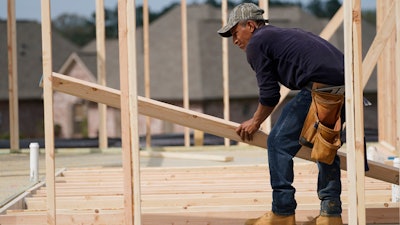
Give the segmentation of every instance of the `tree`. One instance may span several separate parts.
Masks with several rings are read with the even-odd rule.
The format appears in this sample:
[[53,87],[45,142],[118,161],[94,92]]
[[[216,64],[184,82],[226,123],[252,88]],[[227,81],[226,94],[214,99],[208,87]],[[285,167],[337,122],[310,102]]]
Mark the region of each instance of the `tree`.
[[206,4],[216,7],[220,7],[221,4],[219,3],[215,0],[206,0],[205,3]]
[[341,4],[338,0],[329,0],[325,3],[324,4],[320,1],[322,0],[313,0],[307,5],[307,9],[316,16],[320,18],[329,18],[333,17],[339,8],[340,8]]
[[311,11],[315,16],[320,17],[326,17],[325,12],[325,11],[320,0],[313,0],[308,4],[307,9]]
[[362,11],[362,16],[363,20],[364,20],[370,23],[371,24],[375,25],[376,23],[376,10],[366,10]]
[[94,38],[95,38],[95,26],[92,21],[89,20],[84,17],[74,14],[62,14],[53,21],[53,25],[55,29],[61,33],[61,35],[68,39],[79,46],[82,46],[86,44]]
[[325,8],[326,14],[328,18],[332,18],[340,7],[341,7],[341,3],[337,0],[330,0],[326,3]]
[[[91,18],[88,19],[84,17],[72,14],[64,14],[56,18],[53,22],[55,28],[65,37],[79,46],[83,46],[95,38],[95,31],[96,27],[95,22],[96,15],[93,11]],[[107,8],[105,10],[105,32],[106,38],[118,38],[118,6],[116,5],[113,9]],[[149,11],[149,21],[150,23],[161,17],[179,4],[178,2],[172,3],[161,11],[157,13]],[[137,27],[141,27],[143,24],[143,6],[136,6],[136,23]],[[292,3],[279,0],[271,0],[270,5],[300,5],[300,3]],[[221,7],[220,1],[214,0],[206,0],[205,3],[215,7]],[[313,0],[316,8],[315,11],[322,11],[322,6],[319,0]],[[232,8],[237,5],[237,1],[228,0],[228,7]],[[257,4],[257,1],[247,0],[243,0],[240,2],[251,2]],[[330,0],[330,2],[336,2],[339,0]]]
[[[117,6],[113,9],[114,10],[105,8],[105,32],[106,38],[114,38],[118,37],[118,10]],[[95,18],[95,14],[94,12],[92,17]]]
[[[139,27],[143,26],[143,6],[138,6],[136,9],[136,26]],[[155,20],[160,17],[161,13],[155,13],[150,10],[152,9],[149,9],[149,23],[153,22]],[[171,9],[170,7],[169,9]]]

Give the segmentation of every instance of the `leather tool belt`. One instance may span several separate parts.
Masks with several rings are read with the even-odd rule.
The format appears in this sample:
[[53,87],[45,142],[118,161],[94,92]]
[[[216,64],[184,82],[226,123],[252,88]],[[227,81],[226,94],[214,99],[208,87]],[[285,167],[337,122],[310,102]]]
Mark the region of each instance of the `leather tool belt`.
[[299,143],[304,146],[312,148],[311,155],[312,159],[328,164],[332,164],[336,154],[341,145],[340,132],[341,134],[341,111],[344,101],[344,87],[342,86],[316,88],[314,87],[319,86],[314,83],[311,90],[312,102],[308,113],[305,120],[299,140]]

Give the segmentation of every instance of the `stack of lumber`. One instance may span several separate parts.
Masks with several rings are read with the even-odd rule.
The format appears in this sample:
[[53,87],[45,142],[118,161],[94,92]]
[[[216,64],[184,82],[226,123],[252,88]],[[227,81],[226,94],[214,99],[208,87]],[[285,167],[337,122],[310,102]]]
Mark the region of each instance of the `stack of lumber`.
[[[269,173],[267,165],[252,165],[250,166],[200,167],[160,168],[141,168],[142,224],[147,225],[178,225],[182,224],[197,225],[242,225],[247,218],[259,216],[271,208],[271,189],[269,183]],[[124,224],[123,193],[123,172],[121,168],[69,168],[56,177],[56,194],[57,224]],[[296,215],[297,224],[305,224],[319,214],[319,202],[316,192],[316,180],[318,171],[314,163],[295,164],[295,177],[296,197],[298,204]],[[370,178],[366,178],[366,191],[367,223],[384,223],[399,224],[399,203],[391,203],[391,184]],[[17,224],[46,224],[46,186],[33,190],[29,196],[24,198],[25,208],[8,210],[5,214],[0,216],[0,225]],[[347,182],[346,172],[342,171],[343,191],[342,197],[344,210],[342,219],[347,223]]]

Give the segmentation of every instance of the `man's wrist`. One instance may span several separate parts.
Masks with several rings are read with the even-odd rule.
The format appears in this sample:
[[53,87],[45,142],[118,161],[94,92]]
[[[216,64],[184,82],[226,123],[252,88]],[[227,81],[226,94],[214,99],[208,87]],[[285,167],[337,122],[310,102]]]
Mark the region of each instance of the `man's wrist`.
[[261,125],[262,121],[258,120],[260,119],[253,118],[253,125],[257,127],[258,129]]

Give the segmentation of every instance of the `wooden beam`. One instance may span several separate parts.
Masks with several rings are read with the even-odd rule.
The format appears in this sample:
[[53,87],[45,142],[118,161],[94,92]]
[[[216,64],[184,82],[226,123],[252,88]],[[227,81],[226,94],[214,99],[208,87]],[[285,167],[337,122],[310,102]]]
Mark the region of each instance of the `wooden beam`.
[[141,153],[140,151],[140,156],[151,157],[168,158],[185,159],[206,160],[224,162],[229,162],[233,161],[234,158],[231,156],[212,155],[208,154],[195,154],[191,153],[175,152],[167,152],[147,151],[142,151]]
[[[150,49],[149,44],[150,46],[149,35],[149,11],[148,0],[143,0],[143,41],[144,69],[144,82],[145,96],[146,98],[150,98],[151,89],[150,82]],[[146,117],[146,147],[149,148],[151,147],[151,117]]]
[[[126,103],[128,100],[129,110],[129,120],[121,121],[129,124],[131,144],[130,150],[132,153],[131,164],[128,168],[133,171],[128,172],[134,176],[128,181],[133,183],[133,198],[134,216],[133,220],[135,225],[142,225],[141,200],[141,193],[140,170],[140,155],[139,132],[139,119],[138,106],[137,75],[136,34],[136,2],[133,0],[129,0],[126,9],[127,17],[126,15],[127,23],[127,44],[128,49],[127,53],[128,59],[128,72],[126,75],[128,78],[129,97],[126,99],[121,99],[121,103]],[[120,77],[125,76],[124,74],[120,74]]]
[[[226,38],[222,38],[222,68],[223,90],[223,106],[224,106],[223,110],[224,119],[226,120],[230,120],[230,111],[229,90],[229,50],[228,41],[230,41]],[[224,26],[227,24],[228,14],[228,4],[227,0],[222,0],[221,4],[221,8],[222,26]],[[224,140],[224,145],[226,146],[230,146],[230,140],[226,138]]]
[[[145,224],[165,224],[168,216],[168,224],[199,224],[201,219],[208,224],[241,224],[246,218],[259,215],[264,211],[270,209],[271,195],[272,190],[268,183],[268,165],[262,164],[260,165],[211,166],[199,167],[153,167],[141,168],[142,186],[143,191],[142,196],[143,219]],[[63,172],[60,182],[57,182],[57,219],[60,224],[66,224],[71,221],[87,224],[123,224],[123,216],[124,198],[122,194],[123,168],[71,168]],[[299,210],[296,214],[297,223],[306,223],[319,213],[320,202],[315,193],[316,189],[315,178],[318,172],[317,165],[312,163],[295,164],[295,176],[294,185],[297,191]],[[399,204],[390,200],[391,195],[390,184],[371,179],[366,179],[366,206],[368,223],[398,223],[399,211]],[[43,224],[45,219],[46,201],[44,195],[34,195],[25,199],[27,208],[8,210],[6,215],[0,215],[0,224],[26,224],[20,221],[29,221],[29,224]],[[344,182],[342,186],[343,192],[343,221],[347,223],[349,183]],[[106,214],[110,217],[118,217],[112,222],[104,221]],[[40,215],[42,222],[33,219],[33,215]],[[45,193],[47,188],[41,187],[37,192]],[[346,179],[348,175],[345,171],[342,175],[342,179]],[[100,184],[97,178],[106,178]],[[114,215],[113,211],[120,213]],[[232,219],[237,221],[232,223]]]
[[[140,114],[168,121],[185,126],[189,126],[195,129],[203,130],[208,133],[240,142],[242,141],[235,131],[236,127],[240,124],[234,122],[228,121],[222,119],[197,112],[185,109],[165,103],[150,99],[138,96],[138,109]],[[53,73],[52,79],[54,90],[58,91],[96,102],[100,102],[116,108],[120,108],[120,91],[112,88],[101,86],[97,84],[85,81],[57,73]],[[395,184],[399,184],[399,177],[398,170],[391,166],[368,160],[370,171],[366,172],[367,176],[380,180]],[[245,143],[260,147],[266,148],[267,135],[263,131],[258,131],[255,136],[253,141]],[[311,160],[310,154],[311,150],[303,146],[296,156],[303,159]],[[347,163],[346,154],[342,152],[337,152],[341,160],[341,169],[347,170]]]
[[124,216],[125,224],[130,225],[137,224],[141,224],[141,209],[140,204],[137,200],[140,196],[140,187],[137,189],[140,184],[139,172],[138,153],[139,152],[138,137],[137,98],[132,96],[137,96],[137,85],[136,80],[137,76],[136,69],[136,49],[135,34],[136,24],[134,2],[126,0],[118,0],[118,30],[119,48],[120,82],[121,91],[119,101],[121,105],[122,155],[122,160],[124,179]]
[[363,102],[362,69],[361,18],[361,4],[360,0],[349,0],[344,3],[344,14],[345,70],[345,90],[346,94],[345,98],[346,118],[346,133],[347,159],[349,191],[348,195],[349,203],[349,224],[366,224],[365,201],[365,179],[364,150],[364,125]]
[[396,43],[396,73],[397,75],[395,79],[396,87],[395,86],[396,94],[396,103],[397,101],[396,108],[396,116],[397,120],[396,127],[396,143],[397,153],[399,156],[400,150],[400,103],[399,105],[400,99],[400,79],[398,75],[400,74],[400,1],[396,1],[396,38],[397,36]]
[[[144,211],[160,212],[165,213],[172,213],[180,211],[184,205],[195,205],[200,206],[204,212],[208,210],[212,212],[212,207],[231,205],[237,208],[254,204],[255,199],[259,208],[269,205],[272,200],[272,196],[270,191],[254,192],[233,193],[226,191],[229,187],[221,186],[221,192],[205,193],[201,194],[191,193],[187,194],[183,193],[172,193],[168,194],[164,193],[144,194],[142,199]],[[99,196],[63,196],[57,197],[57,203],[58,209],[73,209],[77,210],[98,209],[123,209],[123,195],[111,195]],[[398,205],[390,201],[390,193],[387,191],[370,191],[374,196],[369,196],[366,208],[384,208],[398,209]],[[320,201],[317,196],[308,194],[305,191],[300,193],[296,194],[296,200],[300,208],[304,210],[316,210],[320,208]],[[28,210],[45,210],[46,206],[46,201],[44,197],[25,197],[26,206]],[[210,190],[214,190],[219,185],[214,183],[210,185],[211,179],[205,179],[202,181],[209,185]],[[183,188],[190,189],[197,185],[196,183],[184,185]],[[199,188],[194,191],[200,193],[208,188],[203,185]],[[347,209],[348,206],[346,197],[344,195],[343,202],[343,208]],[[171,187],[168,189],[172,192],[175,185],[164,184],[165,188]],[[143,186],[152,189],[156,192],[159,187]],[[309,187],[314,184],[315,178],[306,186]],[[232,183],[232,186],[244,184],[238,180],[238,183]],[[262,183],[256,183],[260,185],[268,185],[267,181]],[[152,180],[153,183],[162,182],[162,180]],[[194,212],[195,207],[191,207],[188,211]],[[191,182],[193,177],[187,177]],[[91,192],[97,192],[94,187]],[[219,179],[213,177],[212,179]],[[386,204],[385,208],[383,204]]]
[[386,16],[382,24],[379,28],[375,37],[365,57],[362,66],[362,74],[363,74],[362,78],[363,87],[365,87],[379,59],[385,48],[388,41],[391,37],[395,26],[395,12],[393,4],[392,4],[387,15]]
[[[104,0],[96,0],[96,38],[97,60],[97,78],[100,85],[106,86],[106,63],[105,40],[105,16]],[[99,149],[105,149],[108,147],[107,128],[107,105],[99,103],[98,105],[99,117],[99,129],[98,127],[99,135]]]
[[102,103],[112,107],[120,109],[121,105],[120,99],[121,91],[107,87],[96,84],[91,82],[85,81],[65,75],[53,72],[52,81],[54,90],[69,94],[77,97],[91,101],[96,102]]
[[[149,225],[172,224],[180,224],[195,225],[199,224],[218,225],[222,225],[243,224],[246,219],[250,217],[256,217],[265,212],[265,206],[250,207],[246,206],[247,210],[243,210],[243,205],[242,208],[236,207],[227,207],[222,208],[214,207],[209,207],[208,210],[189,212],[176,212],[172,213],[154,212],[151,211],[143,213],[143,219],[145,223]],[[61,210],[57,215],[61,224],[69,224],[72,220],[77,224],[124,224],[123,210],[118,209],[116,210]],[[1,216],[1,221],[5,224],[25,224],[28,220],[30,225],[41,225],[46,223],[46,217],[44,211],[10,212],[9,214]],[[398,221],[398,209],[394,208],[383,209],[381,208],[372,208],[367,210],[368,223],[391,224],[395,221]],[[296,211],[296,217],[298,224],[306,224],[310,222],[310,218],[316,217],[320,210],[300,209]],[[347,218],[348,210],[344,209],[343,215],[343,222],[347,224]],[[225,208],[226,210],[222,211]]]
[[[378,91],[377,93],[378,99],[377,103],[378,107],[378,129],[379,131],[378,136],[379,142],[385,142],[395,147],[395,127],[393,121],[396,121],[395,114],[395,105],[397,105],[395,101],[395,86],[394,77],[399,77],[395,70],[395,32],[386,33],[390,37],[385,42],[385,48],[379,60],[377,70],[377,85]],[[395,0],[386,0],[384,1],[377,1],[377,26],[378,30],[383,29],[385,18],[393,9]],[[393,26],[391,30],[392,31],[396,30]],[[391,23],[394,24],[393,21],[392,19]]]
[[[214,212],[221,208],[211,208],[207,211],[165,213],[159,212],[143,212],[143,220],[147,225],[174,224],[179,224],[196,225],[200,224],[217,225],[223,225],[242,224],[250,217],[257,217],[267,210],[265,206],[251,207],[246,206],[247,210],[243,210],[244,205],[239,207],[243,208],[236,207],[227,208],[227,210],[231,209],[231,211],[224,211]],[[60,224],[69,224],[71,220],[78,224],[124,224],[123,214],[123,210],[85,210],[82,212],[70,210],[60,210],[57,216],[60,220]],[[23,216],[13,213],[1,216],[3,224],[25,224],[28,220],[30,225],[41,225],[46,223],[46,218],[43,211],[32,211],[25,212]],[[398,219],[398,209],[393,208],[385,209],[373,208],[367,210],[368,223],[391,224]],[[310,218],[314,218],[319,214],[319,210],[314,210],[300,209],[296,211],[296,219],[299,224],[306,224],[310,223]],[[347,224],[347,219],[348,210],[344,210],[343,215],[343,222]]]
[[264,17],[265,19],[269,19],[269,0],[260,0],[259,3],[259,7],[264,10]]
[[8,11],[7,20],[7,35],[8,57],[8,82],[9,90],[8,88],[9,96],[9,117],[10,139],[10,148],[11,152],[20,152],[19,139],[19,118],[18,95],[18,77],[17,54],[17,34],[16,27],[15,4],[15,0],[8,0],[7,7],[7,13]]
[[[139,113],[155,118],[172,122],[180,125],[189,126],[195,129],[199,129],[211,134],[237,141],[241,141],[240,137],[236,134],[235,130],[238,125],[237,123],[228,121],[222,119],[179,107],[150,99],[138,96]],[[116,108],[120,108],[120,91],[93,83],[84,81],[64,75],[56,73],[53,73],[53,78],[54,88],[59,91],[92,101],[106,104]],[[247,143],[261,147],[266,149],[266,134],[260,131],[256,133],[252,142],[245,142]]]
[[[183,108],[188,109],[189,109],[189,91],[188,58],[188,53],[187,20],[187,7],[186,0],[181,0],[181,34],[182,40],[181,44],[182,48],[182,71],[183,93]],[[184,127],[184,143],[186,147],[190,146],[190,132],[189,127]]]
[[44,112],[45,148],[46,180],[46,184],[48,188],[47,197],[47,218],[46,220],[48,225],[56,225],[56,213],[55,190],[55,163],[54,140],[54,114],[53,107],[54,109],[53,92],[53,84],[51,78],[53,69],[52,68],[52,48],[51,23],[50,0],[43,0],[41,1],[42,43],[42,56],[43,78],[43,86]]
[[[0,207],[0,215],[5,213],[6,211],[14,208],[18,208],[18,206],[23,209],[23,204],[25,204],[25,200],[27,196],[29,196],[35,191],[41,187],[45,186],[45,181],[40,181],[39,183],[33,184],[27,188],[28,189],[22,191],[11,198],[9,202],[2,202],[5,204]],[[59,176],[65,169],[66,168],[61,168],[55,175],[55,176]],[[47,197],[43,197],[44,199],[44,205],[46,206],[47,201]]]
[[[71,224],[71,220],[73,224],[124,224],[123,209],[113,210],[97,210],[99,209],[91,210],[80,210],[78,211],[69,209],[71,210],[58,210],[57,213],[58,224]],[[20,224],[41,225],[46,224],[47,220],[46,216],[45,211],[38,211],[14,212],[10,211],[9,214],[4,215],[1,219],[2,224]]]

